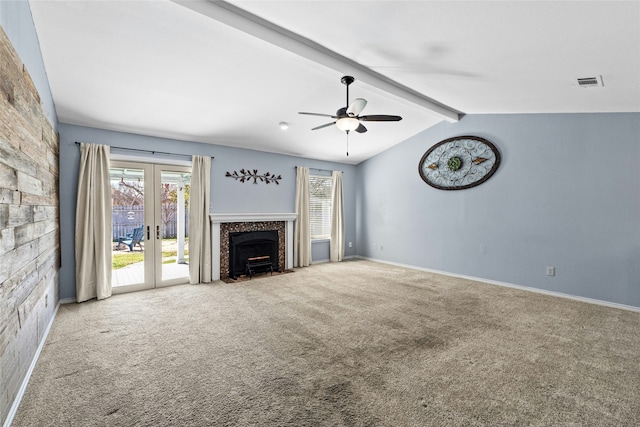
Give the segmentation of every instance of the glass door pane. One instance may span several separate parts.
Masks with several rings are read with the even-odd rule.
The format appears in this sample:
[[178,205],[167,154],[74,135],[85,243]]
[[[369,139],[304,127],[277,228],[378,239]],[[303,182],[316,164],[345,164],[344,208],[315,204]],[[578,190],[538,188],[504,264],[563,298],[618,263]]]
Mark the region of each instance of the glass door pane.
[[159,286],[183,283],[188,283],[189,279],[188,250],[188,199],[191,175],[188,167],[156,165],[156,180],[159,184],[156,195],[156,213],[155,230],[157,240],[161,249],[157,255],[156,281]]
[[147,243],[147,227],[149,223],[149,214],[147,206],[152,206],[145,185],[150,177],[150,171],[149,165],[119,162],[111,162],[112,166],[110,170],[112,202],[112,237],[113,241],[112,262],[112,286],[115,293],[125,290],[136,290],[151,287],[145,276],[148,271],[148,255],[154,249]]

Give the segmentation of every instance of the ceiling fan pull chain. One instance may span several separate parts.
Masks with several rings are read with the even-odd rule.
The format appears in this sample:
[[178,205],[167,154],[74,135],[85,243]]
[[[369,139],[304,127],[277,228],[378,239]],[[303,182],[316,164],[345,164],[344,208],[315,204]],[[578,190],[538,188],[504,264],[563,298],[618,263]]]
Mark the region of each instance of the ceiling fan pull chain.
[[348,158],[349,154],[349,131],[346,131],[346,137],[347,141],[346,146],[346,155]]

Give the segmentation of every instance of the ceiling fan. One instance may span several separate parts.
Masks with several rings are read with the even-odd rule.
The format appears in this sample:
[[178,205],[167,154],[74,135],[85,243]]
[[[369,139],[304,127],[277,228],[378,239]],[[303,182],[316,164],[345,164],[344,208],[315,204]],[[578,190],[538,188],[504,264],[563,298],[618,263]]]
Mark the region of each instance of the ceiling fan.
[[346,106],[338,109],[335,115],[304,112],[298,114],[328,117],[335,119],[333,122],[327,123],[313,128],[312,131],[330,126],[334,124],[342,131],[347,132],[347,136],[350,131],[355,131],[359,133],[367,132],[367,128],[361,123],[365,121],[374,122],[399,121],[403,118],[395,115],[371,115],[361,116],[359,115],[368,102],[362,98],[358,98],[349,104],[349,85],[355,81],[355,78],[351,76],[343,76],[340,81],[346,85]]

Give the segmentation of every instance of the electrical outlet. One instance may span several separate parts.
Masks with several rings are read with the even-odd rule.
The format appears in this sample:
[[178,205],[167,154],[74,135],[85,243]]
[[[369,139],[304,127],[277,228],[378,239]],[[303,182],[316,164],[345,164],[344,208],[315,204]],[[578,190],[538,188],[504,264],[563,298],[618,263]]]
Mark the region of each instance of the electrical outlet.
[[348,242],[348,247],[351,248],[352,248],[352,242]]
[[549,276],[555,276],[555,267],[549,266],[547,267],[546,268],[546,275]]
[[46,294],[45,297],[45,308],[48,307],[48,294]]
[[383,247],[382,244],[380,247],[380,251],[383,251]]

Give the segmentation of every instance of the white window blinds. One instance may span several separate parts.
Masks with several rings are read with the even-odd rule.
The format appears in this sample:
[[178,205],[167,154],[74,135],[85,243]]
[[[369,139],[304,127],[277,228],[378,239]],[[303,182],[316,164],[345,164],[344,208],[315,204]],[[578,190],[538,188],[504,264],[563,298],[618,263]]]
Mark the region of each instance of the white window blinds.
[[317,239],[330,238],[331,230],[332,194],[332,178],[329,176],[309,176],[310,217],[310,234],[312,239]]

